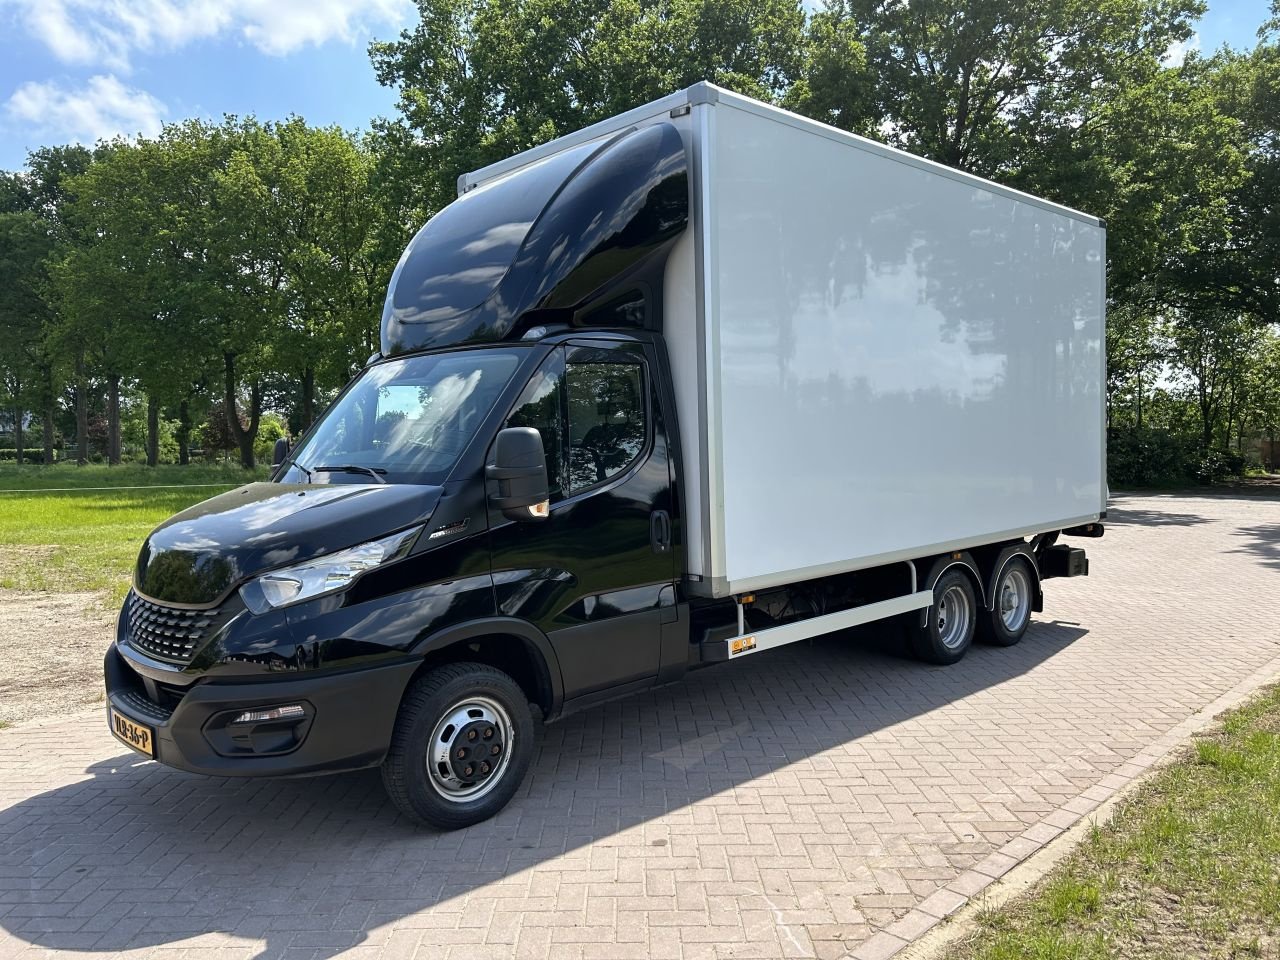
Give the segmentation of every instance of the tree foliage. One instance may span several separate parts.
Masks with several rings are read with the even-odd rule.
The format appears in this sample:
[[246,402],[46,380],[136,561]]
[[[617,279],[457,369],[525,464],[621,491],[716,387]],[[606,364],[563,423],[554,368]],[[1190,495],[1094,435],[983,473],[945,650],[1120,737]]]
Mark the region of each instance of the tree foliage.
[[1118,478],[1206,477],[1278,430],[1280,383],[1280,3],[1260,29],[1257,47],[1175,59],[1169,52],[1189,40],[1204,0],[828,0],[817,10],[798,0],[417,0],[418,22],[369,50],[379,80],[398,91],[399,114],[360,136],[290,118],[276,123],[237,117],[171,123],[156,138],[37,149],[21,173],[0,175],[0,335],[17,348],[0,353],[0,402],[9,421],[37,413],[48,459],[60,434],[85,458],[100,433],[109,460],[142,434],[150,462],[175,447],[184,462],[200,437],[252,464],[277,411],[300,431],[377,346],[378,314],[389,275],[413,230],[455,196],[458,175],[705,79],[828,123],[1101,216],[1108,223],[1108,411]]
[[167,127],[156,140],[121,141],[102,147],[92,165],[69,182],[77,193],[62,213],[70,228],[94,242],[69,245],[52,268],[54,298],[71,340],[83,346],[95,371],[111,385],[131,381],[155,406],[188,407],[199,393],[217,397],[244,464],[251,467],[266,394],[283,377],[295,390],[303,427],[315,416],[317,392],[327,393],[346,380],[374,343],[378,302],[389,272],[387,232],[370,188],[374,160],[366,144],[337,129],[314,129],[296,118],[275,125],[229,117],[220,124],[189,121]]
[[457,175],[705,79],[765,100],[779,100],[798,78],[803,67],[805,14],[799,0],[588,0],[518,0],[505,4],[478,0],[419,0],[420,23],[394,41],[372,44],[371,53],[380,82],[399,88],[402,118],[419,167],[427,173],[421,202],[431,211],[453,199]]

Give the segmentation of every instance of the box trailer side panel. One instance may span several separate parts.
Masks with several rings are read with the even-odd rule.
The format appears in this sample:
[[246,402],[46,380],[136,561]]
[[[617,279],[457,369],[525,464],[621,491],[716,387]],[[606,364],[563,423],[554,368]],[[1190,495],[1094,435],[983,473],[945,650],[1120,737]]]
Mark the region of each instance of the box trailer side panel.
[[702,543],[713,594],[723,595],[1093,520],[1105,509],[1103,417],[1104,229],[1092,218],[898,154],[749,101],[722,96],[719,103],[696,108],[705,116],[704,276],[707,409],[704,470],[711,479]]

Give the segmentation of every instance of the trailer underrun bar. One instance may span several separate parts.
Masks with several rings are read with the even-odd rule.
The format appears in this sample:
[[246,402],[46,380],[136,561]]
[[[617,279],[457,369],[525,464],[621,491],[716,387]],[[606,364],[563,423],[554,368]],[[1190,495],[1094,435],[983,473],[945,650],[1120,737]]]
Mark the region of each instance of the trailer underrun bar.
[[897,615],[927,608],[932,604],[934,597],[933,590],[922,590],[907,595],[857,606],[830,614],[821,615],[790,623],[721,640],[708,641],[703,644],[703,660],[709,662],[732,659],[843,629],[865,624]]

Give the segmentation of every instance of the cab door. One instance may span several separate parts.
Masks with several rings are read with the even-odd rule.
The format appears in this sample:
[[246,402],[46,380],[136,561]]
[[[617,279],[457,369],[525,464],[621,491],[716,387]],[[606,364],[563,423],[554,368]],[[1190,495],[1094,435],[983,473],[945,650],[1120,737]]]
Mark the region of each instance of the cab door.
[[542,435],[551,491],[550,514],[543,520],[509,521],[494,509],[488,513],[498,613],[529,620],[548,634],[560,662],[565,700],[658,676],[664,623],[675,618],[675,552],[672,547],[671,456],[653,373],[656,359],[649,345],[633,341],[579,340],[555,348],[531,379],[503,426],[535,427]]

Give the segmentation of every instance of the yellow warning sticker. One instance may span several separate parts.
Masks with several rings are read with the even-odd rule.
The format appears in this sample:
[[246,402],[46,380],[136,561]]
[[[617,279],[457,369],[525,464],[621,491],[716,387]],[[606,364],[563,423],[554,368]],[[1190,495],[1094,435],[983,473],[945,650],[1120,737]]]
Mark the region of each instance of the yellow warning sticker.
[[756,643],[754,636],[747,636],[731,640],[730,653],[733,656],[755,649]]

